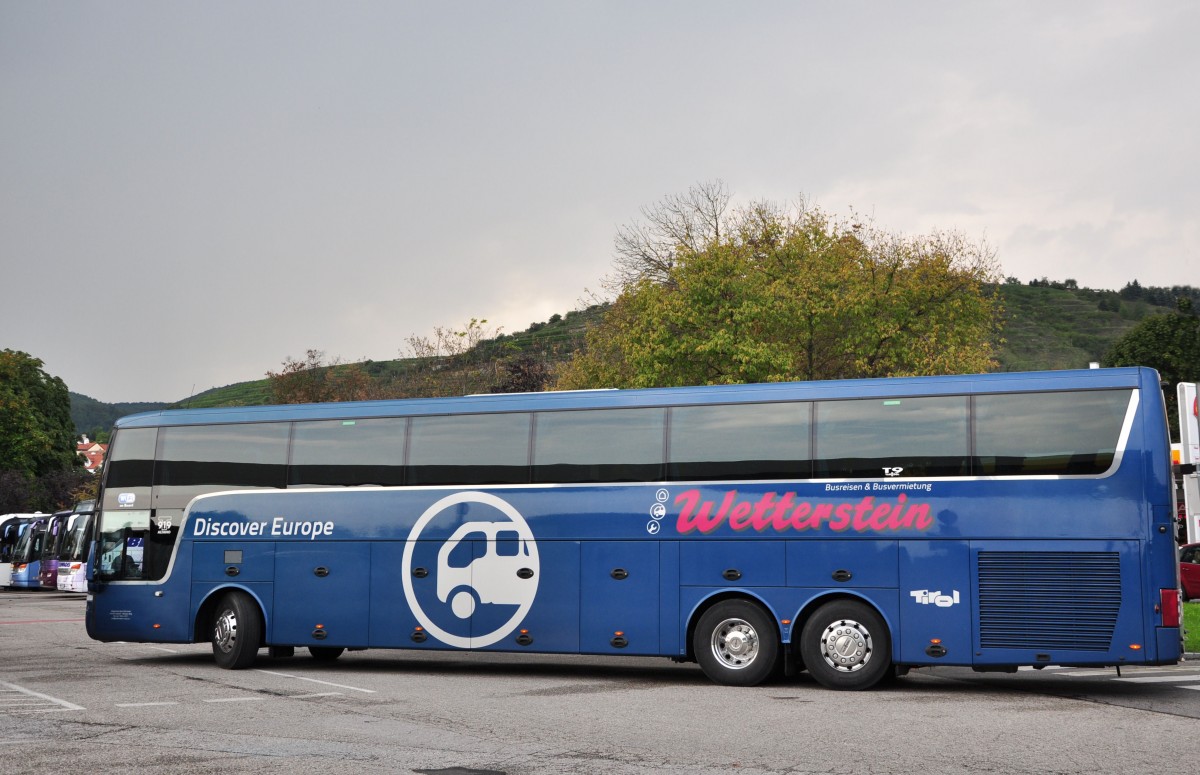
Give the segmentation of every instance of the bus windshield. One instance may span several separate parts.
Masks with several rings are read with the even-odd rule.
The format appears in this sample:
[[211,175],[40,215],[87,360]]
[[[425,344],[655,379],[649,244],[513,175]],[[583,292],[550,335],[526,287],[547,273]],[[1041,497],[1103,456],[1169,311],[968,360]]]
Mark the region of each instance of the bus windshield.
[[90,515],[82,515],[68,534],[62,545],[59,555],[59,560],[78,561],[85,559],[87,551],[91,519]]
[[15,546],[12,556],[13,563],[27,563],[34,559],[39,558],[45,533],[45,521],[37,521],[30,524],[22,533]]

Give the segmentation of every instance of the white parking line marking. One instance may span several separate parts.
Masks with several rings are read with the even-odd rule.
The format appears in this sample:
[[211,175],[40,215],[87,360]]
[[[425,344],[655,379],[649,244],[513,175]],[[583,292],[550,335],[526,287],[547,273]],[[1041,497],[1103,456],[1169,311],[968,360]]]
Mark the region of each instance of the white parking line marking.
[[57,710],[84,710],[85,708],[63,700],[44,694],[30,690],[8,682],[0,681],[0,686],[6,687],[10,690],[60,706]]
[[331,696],[342,696],[342,692],[323,692],[321,693],[315,693],[299,695],[291,695],[287,698],[294,699],[301,699],[322,697]]
[[1200,674],[1184,675],[1175,674],[1173,675],[1159,675],[1139,677],[1121,678],[1116,680],[1123,682],[1142,683],[1196,682],[1200,682]]
[[282,677],[313,682],[338,688],[346,689],[366,693],[376,693],[375,690],[366,689],[324,681],[316,679],[264,670],[259,669],[254,671],[266,674]]
[[[130,645],[137,646],[141,648],[161,651],[167,653],[174,654],[181,653],[176,649],[172,649],[160,646],[149,644],[126,644],[123,642],[119,642],[125,645]],[[118,655],[118,658],[127,661],[132,661],[145,658],[143,657]]]

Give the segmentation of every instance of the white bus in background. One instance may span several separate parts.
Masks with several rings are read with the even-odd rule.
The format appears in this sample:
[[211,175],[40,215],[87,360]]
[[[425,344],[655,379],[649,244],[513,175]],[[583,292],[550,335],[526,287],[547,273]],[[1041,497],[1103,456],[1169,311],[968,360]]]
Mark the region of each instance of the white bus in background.
[[[1180,433],[1179,456],[1177,462],[1181,465],[1186,529],[1186,539],[1188,543],[1200,542],[1200,473],[1197,473],[1197,466],[1200,462],[1200,400],[1198,396],[1196,383],[1179,383],[1177,387]],[[1174,460],[1176,445],[1172,444],[1172,455]]]
[[61,591],[83,593],[87,593],[87,577],[89,566],[89,556],[91,531],[94,517],[93,512],[78,513],[70,531],[65,539],[58,558],[57,590]]

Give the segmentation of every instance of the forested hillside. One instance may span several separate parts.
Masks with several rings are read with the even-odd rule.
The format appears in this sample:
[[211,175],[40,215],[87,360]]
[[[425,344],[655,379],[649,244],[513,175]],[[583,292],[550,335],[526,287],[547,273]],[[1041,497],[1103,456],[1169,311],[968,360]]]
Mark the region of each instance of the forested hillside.
[[[1025,285],[1012,279],[996,288],[1004,302],[1003,338],[996,354],[1000,371],[1050,370],[1087,367],[1090,362],[1100,361],[1108,348],[1147,315],[1172,311],[1179,297],[1190,300],[1194,309],[1200,309],[1200,289],[1189,286],[1165,288],[1143,287],[1134,281],[1119,291],[1081,289],[1072,281],[1036,280]],[[470,391],[487,391],[506,378],[506,371],[521,359],[544,366],[550,372],[582,345],[584,330],[604,313],[602,305],[554,316],[547,322],[535,323],[524,331],[483,339],[467,352],[364,362],[358,365],[389,395],[445,394],[461,382]],[[272,401],[270,380],[265,377],[207,391],[168,406],[210,407],[266,404]],[[169,405],[152,403],[104,404],[88,397],[71,393],[72,417],[79,432],[95,434],[121,416]],[[279,364],[264,364],[263,373],[277,369]],[[462,379],[463,372],[470,372],[474,381]]]
[[997,353],[1001,371],[1022,371],[1075,368],[1086,368],[1090,362],[1099,362],[1108,348],[1147,315],[1171,311],[1178,297],[1194,299],[1200,304],[1198,289],[1185,287],[1166,289],[1143,289],[1134,282],[1121,291],[1097,291],[1043,280],[1027,285],[1008,283],[998,288],[1004,299],[1005,317],[1002,336],[1004,340]]
[[151,402],[107,404],[81,394],[69,393],[71,418],[78,434],[87,435],[91,440],[103,439],[115,420],[126,415],[163,408],[168,404]]

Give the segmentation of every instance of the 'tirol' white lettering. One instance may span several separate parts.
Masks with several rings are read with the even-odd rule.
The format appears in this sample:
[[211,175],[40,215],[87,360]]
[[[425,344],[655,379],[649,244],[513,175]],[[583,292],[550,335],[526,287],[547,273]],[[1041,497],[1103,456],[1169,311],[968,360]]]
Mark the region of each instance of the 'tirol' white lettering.
[[919,604],[926,605],[931,604],[941,607],[948,607],[960,603],[960,596],[958,590],[952,590],[952,593],[944,596],[940,590],[935,591],[925,590],[915,590],[910,592],[910,596]]

